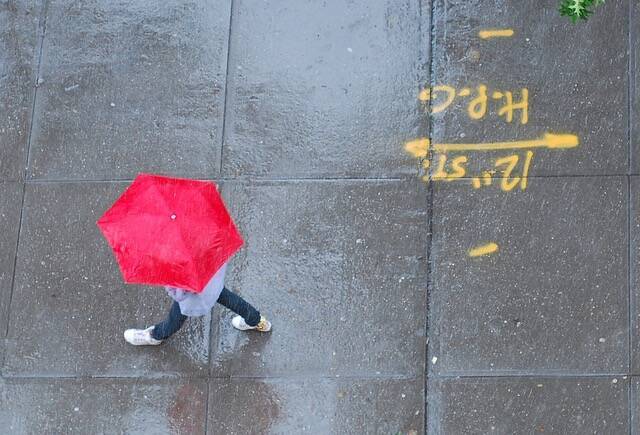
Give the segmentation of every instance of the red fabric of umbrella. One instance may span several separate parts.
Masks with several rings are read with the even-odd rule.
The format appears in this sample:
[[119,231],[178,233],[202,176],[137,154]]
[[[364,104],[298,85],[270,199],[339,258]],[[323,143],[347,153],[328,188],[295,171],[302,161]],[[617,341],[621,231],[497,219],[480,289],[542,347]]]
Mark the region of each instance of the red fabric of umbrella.
[[200,293],[219,268],[242,246],[243,241],[214,183],[210,182],[172,178],[141,173],[107,212],[96,222],[113,250],[125,281],[129,283],[169,286]]

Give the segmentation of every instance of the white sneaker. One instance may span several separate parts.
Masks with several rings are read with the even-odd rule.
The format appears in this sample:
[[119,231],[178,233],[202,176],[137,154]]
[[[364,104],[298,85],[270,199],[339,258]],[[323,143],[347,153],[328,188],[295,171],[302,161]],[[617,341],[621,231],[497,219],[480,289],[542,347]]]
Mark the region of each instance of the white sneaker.
[[245,331],[248,330],[256,330],[260,332],[269,332],[271,329],[271,324],[265,317],[261,316],[261,319],[258,325],[254,326],[249,326],[241,316],[235,316],[231,322],[233,327],[239,330]]
[[140,329],[129,329],[124,332],[124,337],[126,341],[132,345],[138,346],[143,345],[158,345],[162,343],[162,340],[157,340],[152,337],[151,332],[154,328],[154,326],[152,326],[144,330]]

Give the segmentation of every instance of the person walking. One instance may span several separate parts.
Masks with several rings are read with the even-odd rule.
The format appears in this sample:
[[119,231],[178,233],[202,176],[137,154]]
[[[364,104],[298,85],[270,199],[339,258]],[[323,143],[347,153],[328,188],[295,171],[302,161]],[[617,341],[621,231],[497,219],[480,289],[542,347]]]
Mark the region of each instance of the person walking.
[[224,287],[224,278],[226,267],[226,263],[214,276],[201,293],[195,293],[172,287],[166,287],[167,292],[173,301],[166,319],[146,329],[127,329],[124,333],[125,340],[132,345],[158,345],[173,335],[181,328],[188,317],[202,316],[208,314],[214,305],[218,303],[237,314],[232,319],[231,323],[234,328],[244,331],[251,330],[268,333],[271,329],[271,323],[255,308],[240,296]]
[[174,301],[165,320],[145,329],[127,329],[124,333],[125,340],[132,345],[159,345],[178,331],[189,317],[207,315],[217,302],[237,314],[232,320],[233,327],[242,331],[253,330],[269,333],[272,324],[254,307],[238,295],[224,287],[224,278],[228,261],[243,244],[242,238],[225,206],[217,186],[212,182],[169,177],[150,174],[139,174],[133,182],[97,223],[112,249],[124,279],[127,283],[163,286]]

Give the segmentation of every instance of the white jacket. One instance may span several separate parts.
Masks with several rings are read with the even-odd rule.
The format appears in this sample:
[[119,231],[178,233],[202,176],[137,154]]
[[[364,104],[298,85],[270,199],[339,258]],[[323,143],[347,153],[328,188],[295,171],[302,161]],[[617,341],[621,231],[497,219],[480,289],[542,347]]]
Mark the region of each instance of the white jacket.
[[224,286],[224,279],[227,263],[225,263],[211,279],[207,284],[201,293],[196,293],[173,287],[165,287],[166,291],[172,299],[179,303],[181,313],[186,316],[202,316],[208,314],[216,303]]

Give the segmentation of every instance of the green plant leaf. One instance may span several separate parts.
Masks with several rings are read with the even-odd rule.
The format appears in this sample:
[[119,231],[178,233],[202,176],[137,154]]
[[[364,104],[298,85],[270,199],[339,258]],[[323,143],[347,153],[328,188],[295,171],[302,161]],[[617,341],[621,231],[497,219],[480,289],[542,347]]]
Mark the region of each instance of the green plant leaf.
[[561,15],[569,17],[574,23],[579,19],[586,20],[593,12],[592,7],[596,7],[602,5],[606,0],[562,0],[559,9]]

